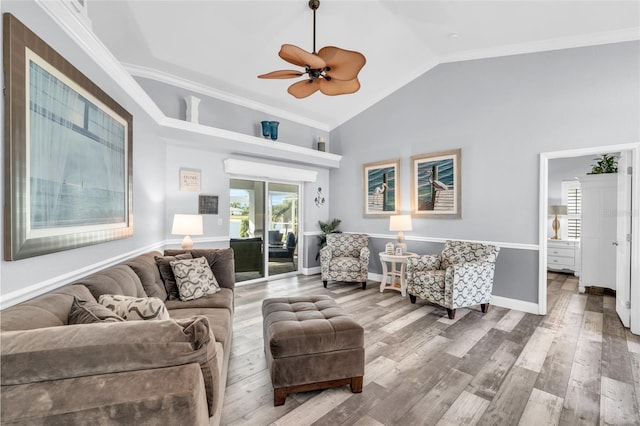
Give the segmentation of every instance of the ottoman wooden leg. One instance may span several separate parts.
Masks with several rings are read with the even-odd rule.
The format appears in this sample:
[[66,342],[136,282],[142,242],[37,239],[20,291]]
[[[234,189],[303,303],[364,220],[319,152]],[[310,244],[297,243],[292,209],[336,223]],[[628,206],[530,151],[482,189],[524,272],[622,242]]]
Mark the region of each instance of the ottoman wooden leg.
[[362,392],[363,384],[363,376],[359,376],[355,377],[352,377],[351,380],[351,385],[350,383],[352,393],[360,393]]
[[274,406],[280,406],[284,404],[286,400],[287,394],[288,396],[287,388],[275,388],[274,391]]

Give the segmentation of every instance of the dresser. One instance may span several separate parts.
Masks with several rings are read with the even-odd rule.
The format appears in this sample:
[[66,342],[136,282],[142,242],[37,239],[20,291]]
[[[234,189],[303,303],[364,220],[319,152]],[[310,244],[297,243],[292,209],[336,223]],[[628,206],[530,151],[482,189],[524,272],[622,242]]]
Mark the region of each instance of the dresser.
[[580,240],[575,239],[559,240],[547,239],[547,270],[558,271],[573,272],[575,276],[580,276]]

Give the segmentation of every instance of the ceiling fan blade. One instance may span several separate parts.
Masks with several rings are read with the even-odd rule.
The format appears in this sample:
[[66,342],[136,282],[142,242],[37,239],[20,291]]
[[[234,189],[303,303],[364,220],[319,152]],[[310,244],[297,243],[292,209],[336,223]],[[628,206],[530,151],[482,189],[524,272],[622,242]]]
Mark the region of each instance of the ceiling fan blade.
[[320,89],[320,80],[324,79],[317,79],[315,80],[305,80],[297,82],[288,87],[288,93],[299,99],[307,97],[314,93]]
[[258,78],[269,79],[283,79],[301,77],[304,73],[299,71],[291,70],[279,70],[268,73],[264,74],[258,76]]
[[357,77],[358,73],[366,63],[366,58],[359,52],[347,50],[332,46],[322,47],[318,53],[318,56],[322,58],[330,69],[324,73],[333,79],[349,81]]
[[326,64],[324,60],[318,56],[308,52],[296,46],[289,44],[284,44],[279,52],[279,56],[286,61],[295,65],[301,66],[303,67],[308,66],[313,69],[324,68]]
[[315,81],[319,81],[319,88],[322,93],[326,95],[332,96],[344,94],[350,94],[358,91],[361,86],[357,78],[350,80],[346,81],[334,79],[328,80],[322,78]]

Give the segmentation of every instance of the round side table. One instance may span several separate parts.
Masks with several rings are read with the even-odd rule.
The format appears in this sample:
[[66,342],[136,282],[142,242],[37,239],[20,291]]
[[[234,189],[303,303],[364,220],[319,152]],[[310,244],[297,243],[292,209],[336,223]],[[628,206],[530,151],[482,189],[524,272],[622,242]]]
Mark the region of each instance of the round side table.
[[[383,275],[380,287],[380,292],[382,292],[386,289],[396,290],[401,292],[402,297],[406,297],[406,290],[407,286],[406,281],[406,262],[409,257],[417,257],[418,253],[407,252],[402,255],[388,254],[384,252],[380,252],[379,255],[383,271]],[[390,268],[386,265],[389,264]]]

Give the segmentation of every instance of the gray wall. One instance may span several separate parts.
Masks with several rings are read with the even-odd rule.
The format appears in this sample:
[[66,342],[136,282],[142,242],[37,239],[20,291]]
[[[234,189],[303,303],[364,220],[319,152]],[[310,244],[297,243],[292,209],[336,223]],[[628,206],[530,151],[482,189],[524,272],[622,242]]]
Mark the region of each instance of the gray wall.
[[[39,285],[53,279],[63,279],[67,275],[99,263],[160,242],[164,236],[165,216],[164,189],[163,184],[165,177],[164,163],[165,159],[164,148],[158,149],[158,137],[153,124],[147,115],[120,87],[114,80],[84,54],[73,40],[69,39],[41,9],[32,2],[3,1],[1,5],[3,13],[8,12],[12,13],[119,103],[133,115],[133,199],[134,233],[133,237],[97,245],[21,260],[8,262],[3,260],[0,263],[0,294],[5,295],[9,293],[23,290],[33,285]],[[0,148],[4,154],[6,140],[3,136]],[[4,189],[4,172],[0,177],[1,183]],[[0,235],[4,232],[0,227]]]
[[[410,212],[410,155],[462,148],[462,219],[413,219],[413,231],[404,233],[408,237],[454,238],[538,245],[539,153],[566,149],[636,142],[640,140],[640,103],[639,98],[640,42],[625,42],[616,44],[444,64],[438,66],[331,132],[334,151],[343,156],[342,167],[331,174],[331,186],[341,190],[332,198],[330,216],[342,219],[344,230],[374,234],[388,234],[388,219],[362,219],[362,163],[401,157],[400,186],[403,212]],[[537,303],[537,252],[529,250],[503,250],[498,261],[494,294]]]

